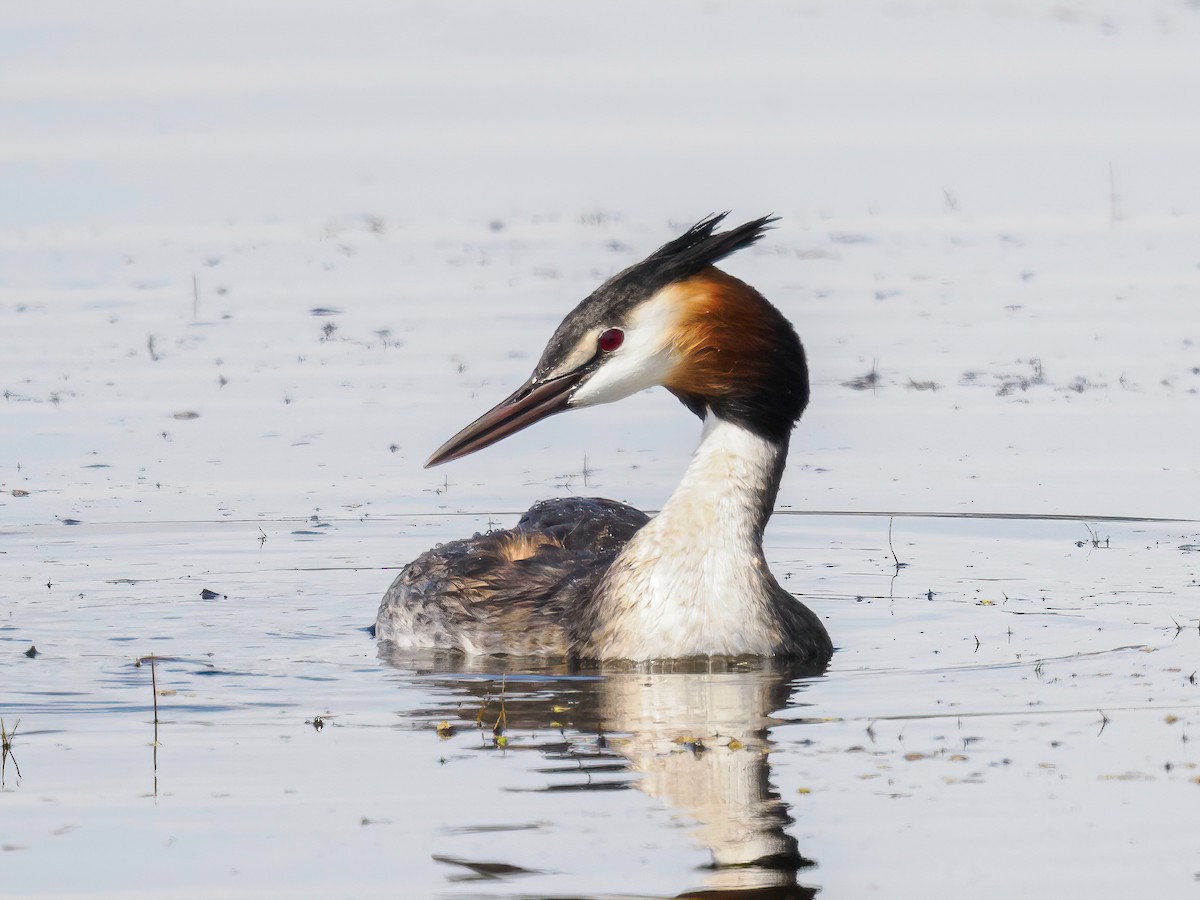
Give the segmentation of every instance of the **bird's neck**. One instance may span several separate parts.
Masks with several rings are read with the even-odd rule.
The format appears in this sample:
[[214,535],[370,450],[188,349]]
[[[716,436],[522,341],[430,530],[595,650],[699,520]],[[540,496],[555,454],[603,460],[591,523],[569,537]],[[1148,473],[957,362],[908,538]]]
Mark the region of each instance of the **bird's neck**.
[[786,459],[787,443],[779,444],[758,435],[736,423],[725,420],[710,412],[705,418],[700,443],[682,479],[655,520],[661,529],[676,529],[686,539],[698,540],[713,539],[731,547],[761,549],[763,532],[772,513]]
[[603,656],[639,659],[701,655],[771,654],[781,638],[770,606],[778,586],[767,568],[762,549],[763,532],[772,511],[786,457],[787,444],[774,442],[709,412],[705,420],[702,440],[683,478],[656,518],[638,532],[620,554],[598,589],[592,649]]

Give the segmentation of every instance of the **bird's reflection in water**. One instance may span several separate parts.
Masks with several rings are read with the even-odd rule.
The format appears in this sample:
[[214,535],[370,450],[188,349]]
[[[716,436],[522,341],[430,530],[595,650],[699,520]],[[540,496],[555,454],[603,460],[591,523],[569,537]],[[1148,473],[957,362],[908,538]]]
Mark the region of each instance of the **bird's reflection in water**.
[[809,898],[815,891],[797,884],[797,871],[813,864],[802,856],[787,827],[792,821],[787,807],[770,785],[768,730],[772,712],[796,701],[792,694],[805,688],[795,679],[816,674],[777,661],[752,658],[671,661],[625,668],[611,662],[592,669],[499,658],[473,659],[454,654],[415,654],[380,648],[386,662],[434,682],[454,696],[441,706],[409,712],[413,720],[448,719],[456,726],[496,729],[495,739],[531,731],[559,738],[537,744],[545,755],[573,762],[585,779],[567,789],[612,789],[630,784],[696,823],[693,836],[712,853],[712,867],[699,876],[703,886],[680,897]]

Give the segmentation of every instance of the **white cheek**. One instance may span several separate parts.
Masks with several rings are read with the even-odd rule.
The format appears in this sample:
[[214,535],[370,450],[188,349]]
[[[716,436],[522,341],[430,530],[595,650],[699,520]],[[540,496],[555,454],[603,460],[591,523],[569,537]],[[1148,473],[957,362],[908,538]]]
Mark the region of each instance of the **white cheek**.
[[620,400],[644,389],[661,384],[667,377],[674,365],[670,350],[670,337],[673,329],[674,313],[672,305],[664,298],[654,297],[638,308],[628,321],[622,346],[607,357],[598,370],[576,390],[569,404],[575,408]]
[[615,401],[629,396],[637,392],[662,383],[671,369],[670,361],[665,350],[660,350],[649,355],[635,356],[624,347],[607,362],[576,391],[570,401],[570,406],[579,407]]

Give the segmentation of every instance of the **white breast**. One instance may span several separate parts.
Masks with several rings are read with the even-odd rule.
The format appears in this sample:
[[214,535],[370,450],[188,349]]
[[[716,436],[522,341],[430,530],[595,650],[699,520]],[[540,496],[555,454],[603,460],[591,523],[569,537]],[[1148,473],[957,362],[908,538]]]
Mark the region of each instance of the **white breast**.
[[597,592],[599,623],[587,649],[590,656],[646,659],[700,655],[770,654],[781,638],[769,608],[774,584],[761,549],[764,495],[774,489],[778,457],[783,449],[741,427],[710,415],[706,420],[702,440],[684,477],[658,516],[639,531],[621,553]]

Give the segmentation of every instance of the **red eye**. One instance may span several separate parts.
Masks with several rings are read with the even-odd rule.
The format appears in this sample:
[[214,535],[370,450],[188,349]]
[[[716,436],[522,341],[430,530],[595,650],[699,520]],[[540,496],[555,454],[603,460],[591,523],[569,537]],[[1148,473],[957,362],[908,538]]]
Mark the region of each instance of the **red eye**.
[[618,349],[622,345],[624,338],[624,332],[618,328],[612,328],[601,333],[598,339],[598,345],[600,350],[606,352],[612,352]]

